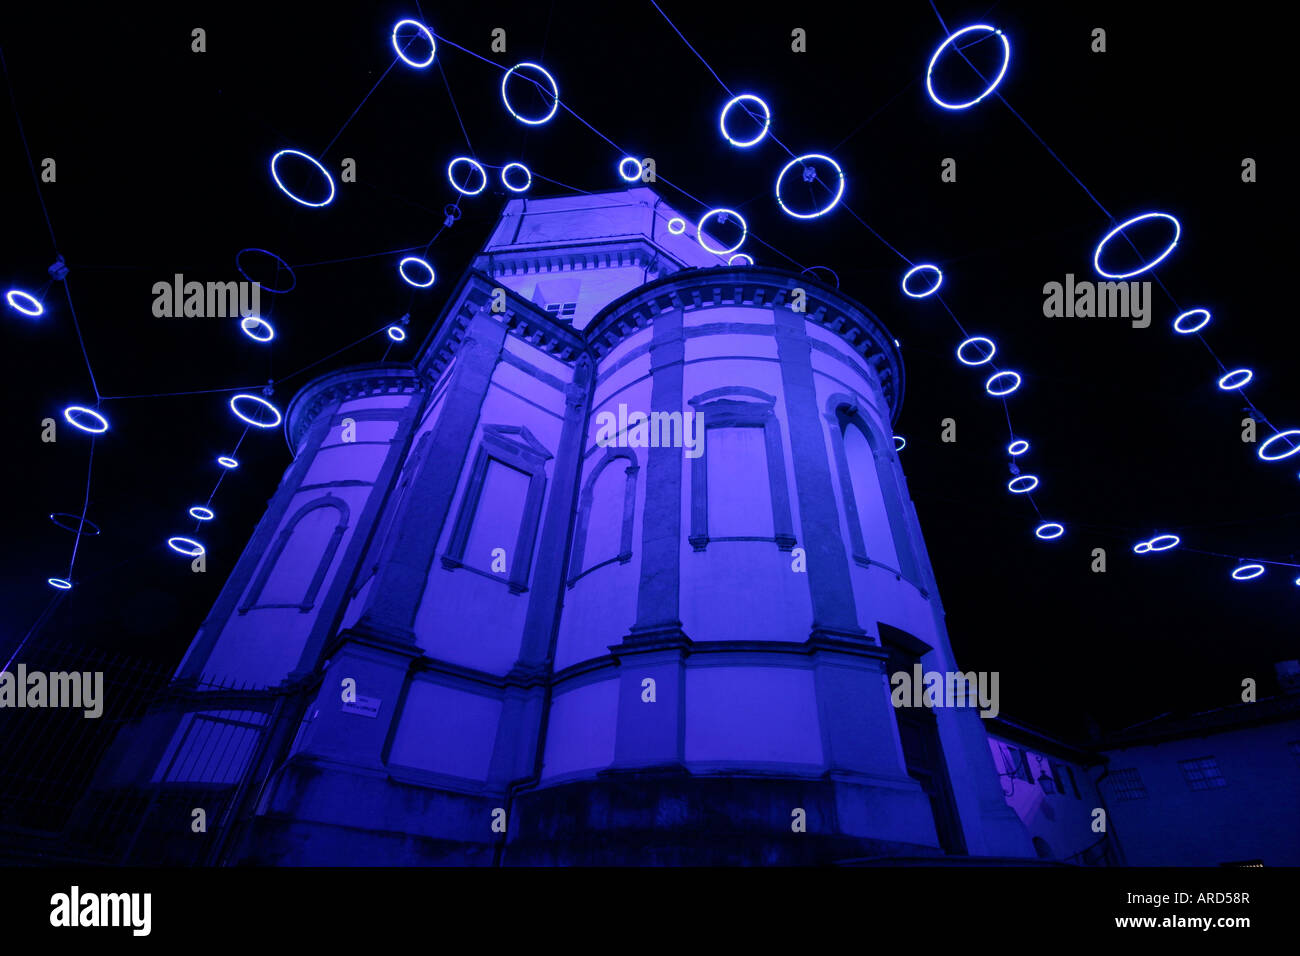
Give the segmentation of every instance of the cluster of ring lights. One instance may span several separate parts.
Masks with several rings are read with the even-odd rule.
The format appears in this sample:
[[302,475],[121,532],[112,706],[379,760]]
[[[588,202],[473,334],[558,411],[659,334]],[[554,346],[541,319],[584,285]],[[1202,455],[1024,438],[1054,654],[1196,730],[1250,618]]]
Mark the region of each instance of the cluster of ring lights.
[[[463,195],[470,196],[477,195],[485,189],[488,181],[487,173],[482,165],[472,158],[462,156],[452,159],[447,168],[447,175],[450,183],[455,190]],[[464,187],[459,184],[453,171],[461,163],[468,164],[480,177],[478,188],[472,190],[468,188],[468,183]]]
[[1219,379],[1217,385],[1220,390],[1228,391],[1241,389],[1253,379],[1253,370],[1243,368],[1230,371]]
[[1022,380],[1020,374],[1014,371],[1007,370],[995,373],[985,382],[985,389],[988,394],[995,397],[1000,397],[1008,395],[1014,392],[1020,387]]
[[[436,277],[434,270],[428,262],[420,257],[409,256],[402,259],[398,264],[399,274],[406,283],[417,288],[428,288],[434,284]],[[427,281],[419,281],[407,272],[409,266],[417,272],[423,269],[427,274]]]
[[[625,157],[620,160],[617,168],[619,177],[625,182],[630,183],[639,181],[642,174],[642,166],[641,161],[633,157]],[[626,171],[629,163],[633,165],[630,174]]]
[[[403,62],[414,68],[423,69],[431,65],[434,61],[436,53],[436,44],[433,34],[424,24],[412,19],[404,19],[399,21],[394,25],[391,37],[392,44],[397,55]],[[415,28],[417,33],[426,39],[430,48],[427,60],[417,61],[407,57],[403,46],[398,43],[398,31],[405,26],[411,26]],[[408,38],[405,44],[411,43]]]
[[[927,91],[932,101],[942,108],[950,110],[963,110],[975,105],[993,93],[1004,77],[1010,62],[1010,46],[1008,38],[997,28],[982,23],[965,27],[950,35],[935,51],[927,67],[926,80]],[[933,82],[933,72],[938,61],[948,47],[961,37],[978,31],[986,35],[995,35],[1001,40],[1003,52],[1001,65],[996,76],[976,98],[967,101],[955,103],[946,101],[936,93]]]
[[107,419],[97,411],[83,406],[71,405],[63,410],[63,418],[72,426],[84,432],[91,434],[102,434],[108,431],[109,425]]
[[[270,165],[272,176],[276,184],[285,195],[302,205],[310,207],[322,207],[330,204],[335,196],[335,186],[332,176],[320,162],[305,152],[292,149],[283,149],[273,155]],[[324,179],[328,186],[328,194],[325,199],[319,202],[314,202],[299,196],[289,189],[281,180],[278,169],[278,165],[282,158],[287,156],[304,159],[316,169]]]
[[1011,493],[1022,494],[1027,493],[1037,488],[1039,484],[1039,480],[1037,476],[1030,474],[1024,474],[1012,478],[1008,483],[1007,488]]
[[180,554],[189,557],[198,557],[206,553],[204,546],[199,542],[191,538],[180,536],[173,536],[168,539],[167,543],[170,548]]
[[1035,536],[1042,540],[1052,540],[1061,537],[1064,533],[1064,527],[1060,523],[1054,522],[1044,522],[1035,528]]
[[[523,193],[531,187],[532,179],[531,171],[523,164],[519,162],[512,162],[505,165],[501,171],[501,179],[505,188],[515,193]],[[524,177],[523,185],[513,185],[510,181],[508,174],[513,169],[520,170]]]
[[[902,291],[909,297],[918,299],[927,297],[937,291],[942,284],[943,276],[941,270],[933,264],[926,263],[913,266],[904,276],[901,283]],[[919,272],[924,275],[933,274],[932,285],[920,291],[912,291],[908,282]]]
[[241,319],[240,326],[245,335],[257,342],[262,343],[271,341],[275,336],[275,331],[269,322],[261,317],[249,315]]
[[386,331],[388,336],[393,342],[398,343],[406,340],[407,334],[405,330],[399,325],[390,325]]
[[[747,237],[747,225],[743,217],[736,211],[723,208],[717,208],[707,211],[696,226],[697,239],[699,243],[706,251],[716,255],[729,256],[737,252]],[[704,223],[715,216],[722,217],[729,217],[733,216],[740,222],[742,231],[741,237],[734,246],[724,249],[711,248],[705,240]]]
[[[232,397],[229,402],[229,406],[234,415],[251,426],[261,428],[272,428],[278,426],[283,419],[279,410],[270,402],[259,396],[245,393],[241,393]],[[264,418],[252,417],[241,410],[240,403],[249,404],[267,410],[273,416],[273,420],[268,420]]]
[[1211,313],[1205,309],[1194,309],[1183,313],[1174,319],[1173,324],[1174,331],[1179,334],[1191,334],[1199,331],[1211,321]]
[[10,308],[25,315],[34,317],[44,314],[43,304],[33,296],[22,290],[14,288],[9,290],[6,294],[6,300]]
[[215,513],[209,508],[205,506],[196,506],[190,508],[188,513],[198,521],[210,521],[215,517]]
[[[541,125],[546,123],[554,117],[559,107],[558,86],[553,76],[540,65],[529,62],[522,62],[510,68],[503,77],[501,87],[501,95],[507,110],[518,120],[528,125]],[[550,110],[543,116],[539,118],[532,118],[523,116],[513,107],[508,96],[507,87],[510,77],[518,71],[527,70],[541,74],[550,88],[550,94],[553,100]]]
[[1133,548],[1134,552],[1140,554],[1170,550],[1181,543],[1180,537],[1173,534],[1161,534],[1135,544]]
[[[725,104],[722,110],[719,123],[722,136],[732,145],[739,148],[749,148],[760,142],[767,134],[770,126],[771,114],[767,104],[758,96],[751,94],[743,94],[733,98]],[[756,103],[763,113],[762,127],[756,136],[749,140],[738,140],[732,137],[727,128],[727,114],[734,106],[746,102]],[[753,119],[753,114],[746,107],[746,111]]]
[[[783,167],[777,178],[775,189],[776,200],[783,211],[794,218],[805,219],[817,218],[825,214],[835,207],[843,196],[845,185],[845,178],[842,168],[830,157],[823,154],[809,153],[795,158]],[[809,213],[798,212],[788,207],[782,197],[782,184],[787,173],[797,165],[806,167],[802,176],[807,183],[816,180],[816,170],[806,163],[810,160],[820,160],[830,164],[835,170],[838,182],[831,200],[821,208]]]
[[230,470],[235,469],[239,467],[239,463],[235,458],[228,456],[219,456],[216,460],[221,467]]
[[677,217],[672,217],[667,224],[667,228],[670,234],[675,235],[680,235],[685,232],[687,224],[684,219]]
[[[1181,235],[1181,225],[1174,216],[1162,212],[1149,212],[1131,218],[1117,226],[1104,236],[1095,249],[1093,259],[1094,269],[1099,275],[1109,279],[1126,279],[1149,271],[1171,254],[1178,243]],[[1126,232],[1129,227],[1138,223],[1159,218],[1173,224],[1173,237],[1161,253],[1154,258],[1145,261],[1136,268],[1126,272],[1114,273],[1106,271],[1102,265],[1102,255],[1108,243],[1117,236]]]
[[[992,340],[986,337],[976,336],[968,338],[959,344],[956,351],[958,360],[963,364],[969,366],[977,366],[985,364],[991,361],[996,353],[996,347]],[[976,347],[977,351],[973,358],[968,354],[972,346]]]
[[1241,581],[1251,580],[1264,574],[1265,570],[1264,565],[1257,563],[1245,563],[1238,566],[1231,571],[1231,576],[1234,580]]

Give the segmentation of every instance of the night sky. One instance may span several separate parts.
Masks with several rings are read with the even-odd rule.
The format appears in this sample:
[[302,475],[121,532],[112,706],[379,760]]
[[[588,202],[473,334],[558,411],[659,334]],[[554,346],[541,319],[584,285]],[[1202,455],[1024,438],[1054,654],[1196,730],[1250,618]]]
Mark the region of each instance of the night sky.
[[[1203,305],[1215,314],[1206,338],[1228,366],[1256,370],[1248,395],[1279,429],[1298,427],[1296,319],[1286,297],[1294,250],[1295,183],[1280,144],[1290,120],[1287,33],[1275,24],[1206,18],[1181,4],[940,3],[948,29],[987,21],[1010,36],[1012,62],[997,96],[959,113],[938,109],[925,94],[925,65],[945,34],[929,3],[758,6],[666,2],[662,8],[734,93],[756,92],[772,107],[774,133],[795,153],[830,152],[847,172],[846,208],[805,223],[782,214],[771,189],[788,156],[775,142],[736,151],[717,134],[725,90],[648,1],[539,3],[357,6],[217,3],[92,11],[37,4],[0,30],[8,82],[0,124],[5,288],[39,289],[58,250],[70,266],[68,285],[111,432],[95,442],[88,513],[104,534],[82,538],[70,591],[33,640],[99,645],[172,664],[183,654],[291,459],[281,430],[249,434],[213,502],[219,519],[203,528],[209,571],[199,576],[164,541],[195,528],[185,510],[206,500],[221,471],[214,463],[242,434],[221,393],[118,398],[275,384],[280,408],[317,373],[385,356],[383,334],[301,371],[409,311],[411,338],[387,357],[409,361],[508,198],[498,180],[460,205],[464,216],[431,245],[438,285],[415,291],[397,279],[395,250],[428,243],[456,196],[444,173],[454,155],[529,165],[537,197],[617,188],[617,151],[563,110],[548,126],[524,127],[502,108],[499,70],[443,42],[430,70],[395,66],[344,126],[394,58],[388,34],[398,18],[421,17],[441,36],[503,65],[540,60],[558,77],[561,100],[630,154],[655,158],[663,197],[693,222],[708,205],[740,209],[754,235],[744,248],[763,266],[833,268],[844,291],[873,310],[902,343],[908,385],[896,431],[909,441],[901,456],[939,583],[952,643],[963,668],[1000,671],[1003,715],[1075,737],[1091,718],[1109,730],[1170,710],[1196,711],[1237,702],[1244,676],[1272,688],[1272,662],[1295,657],[1296,570],[1277,567],[1250,583],[1230,580],[1234,559],[1180,551],[1136,557],[1132,543],[1163,531],[1199,551],[1300,562],[1300,457],[1265,465],[1240,438],[1241,397],[1214,387],[1220,372],[1200,343],[1169,331],[1177,312]],[[6,501],[0,594],[0,651],[14,647],[53,599],[45,578],[66,575],[74,536],[46,516],[82,510],[90,438],[64,426],[54,444],[40,442],[40,420],[96,398],[62,285],[54,284],[38,321],[0,309]],[[1118,221],[1155,209],[1176,214],[1184,228],[1178,249],[1155,271],[1181,310],[1154,284],[1151,327],[1135,330],[1123,319],[1045,319],[1043,284],[1091,276],[1092,249],[1111,223],[1006,104],[1010,104]],[[1058,542],[1036,541],[1031,504],[1008,492],[1004,409],[953,356],[962,335],[938,301],[906,299],[897,285],[907,265],[848,212],[848,208],[910,259],[943,267],[942,296],[968,331],[996,339],[1001,363],[1025,376],[1010,405],[1017,432],[1034,444],[1022,465],[1042,478],[1037,505],[1068,530]],[[152,285],[180,273],[195,281],[236,281],[235,254],[246,246],[271,249],[296,267],[297,288],[262,301],[279,334],[272,348],[249,342],[232,319],[154,318]],[[286,146],[317,155],[344,128],[323,159],[336,176],[343,157],[355,158],[358,176],[324,209],[296,206],[272,184],[268,158]],[[16,102],[33,161],[54,157],[58,181],[39,185],[58,245],[48,233],[11,102]],[[1160,247],[1163,231],[1134,232],[1139,248]],[[1258,183],[1241,182],[1242,158],[1258,160]],[[490,52],[492,28],[507,29],[507,53]],[[1090,52],[1092,28],[1107,29],[1107,53]],[[1089,571],[1094,547],[1107,549],[1108,572]],[[957,420],[957,442],[940,442],[941,419]],[[790,51],[792,28],[807,30],[807,53]],[[940,182],[945,157],[957,159],[957,182]],[[207,53],[191,52],[193,28],[206,29]]]

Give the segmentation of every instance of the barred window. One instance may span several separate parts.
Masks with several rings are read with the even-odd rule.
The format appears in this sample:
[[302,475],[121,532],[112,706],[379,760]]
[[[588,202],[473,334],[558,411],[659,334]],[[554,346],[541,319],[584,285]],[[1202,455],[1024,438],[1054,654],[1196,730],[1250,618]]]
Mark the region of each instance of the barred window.
[[1116,797],[1120,800],[1134,800],[1147,798],[1148,794],[1137,770],[1132,768],[1110,772],[1109,778]]
[[1226,787],[1226,781],[1222,774],[1214,757],[1210,756],[1178,762],[1191,791],[1206,790]]

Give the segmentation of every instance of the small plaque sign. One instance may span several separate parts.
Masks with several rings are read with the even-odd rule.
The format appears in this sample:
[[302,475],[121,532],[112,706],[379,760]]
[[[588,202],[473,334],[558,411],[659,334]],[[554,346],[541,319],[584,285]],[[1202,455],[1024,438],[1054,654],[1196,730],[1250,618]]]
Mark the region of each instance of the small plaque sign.
[[383,699],[358,696],[355,702],[344,702],[341,709],[345,712],[373,718],[377,717]]

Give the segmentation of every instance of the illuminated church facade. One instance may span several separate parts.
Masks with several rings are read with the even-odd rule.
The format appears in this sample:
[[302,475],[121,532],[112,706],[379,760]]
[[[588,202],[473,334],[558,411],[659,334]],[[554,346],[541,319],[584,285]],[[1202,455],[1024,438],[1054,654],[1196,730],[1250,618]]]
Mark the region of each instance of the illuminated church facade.
[[[230,679],[261,688],[310,686],[311,703],[270,730],[283,742],[234,859],[263,864],[708,864],[1035,857],[1029,834],[1005,799],[984,723],[974,708],[894,708],[888,676],[899,671],[956,672],[939,594],[891,434],[904,394],[904,367],[892,333],[866,308],[816,279],[762,266],[732,266],[696,241],[695,229],[648,187],[592,195],[511,200],[413,362],[352,366],[321,376],[297,393],[284,416],[294,460],[179,669],[178,680]],[[184,766],[176,736],[161,757]]]

